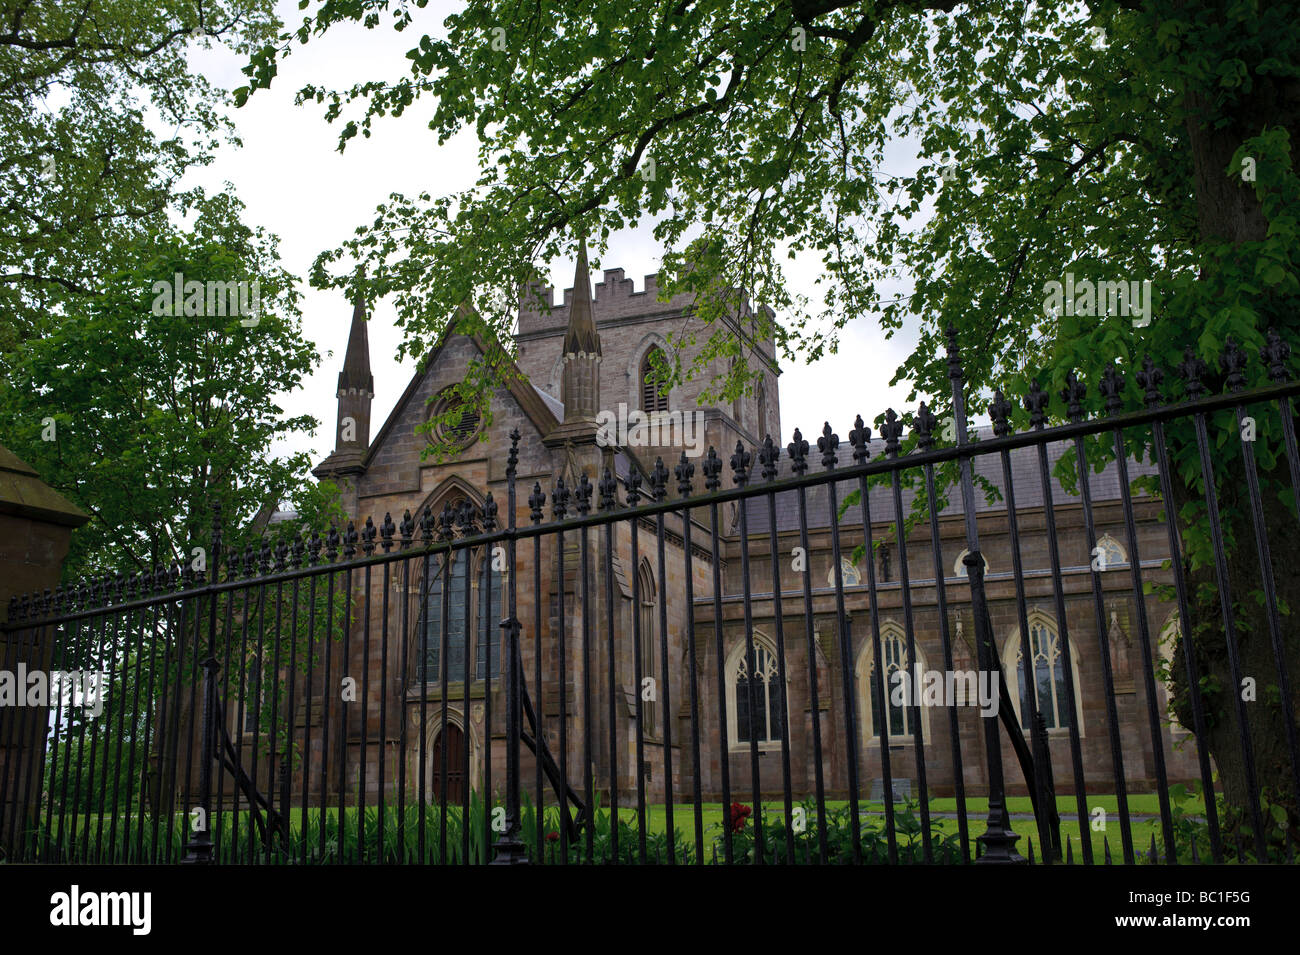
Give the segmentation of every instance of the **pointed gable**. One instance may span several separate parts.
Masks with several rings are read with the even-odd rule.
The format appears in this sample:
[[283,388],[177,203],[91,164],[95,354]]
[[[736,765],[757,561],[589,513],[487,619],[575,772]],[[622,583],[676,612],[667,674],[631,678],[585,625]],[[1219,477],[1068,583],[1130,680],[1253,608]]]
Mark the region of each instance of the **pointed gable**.
[[[449,327],[438,344],[429,351],[372,442],[363,466],[368,469],[384,456],[385,450],[395,441],[404,441],[414,436],[414,429],[426,419],[425,401],[445,385],[438,381],[437,370],[447,361],[461,368],[476,354],[487,354],[488,346],[477,334],[469,336],[452,331]],[[503,386],[540,436],[557,428],[558,417],[549,404],[533,386],[523,379],[520,370],[513,364],[506,370],[511,379]],[[415,436],[418,445],[423,445],[424,436]],[[418,453],[412,463],[418,464]]]

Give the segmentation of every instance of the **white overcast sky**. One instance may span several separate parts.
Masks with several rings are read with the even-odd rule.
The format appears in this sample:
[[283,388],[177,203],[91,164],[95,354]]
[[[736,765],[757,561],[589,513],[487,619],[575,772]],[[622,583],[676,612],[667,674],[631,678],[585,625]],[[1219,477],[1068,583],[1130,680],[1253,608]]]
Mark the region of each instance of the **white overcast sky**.
[[[322,105],[294,106],[294,93],[308,82],[340,89],[358,81],[400,75],[406,68],[405,52],[425,33],[439,35],[444,17],[457,4],[434,0],[402,34],[387,25],[370,31],[358,25],[340,26],[296,49],[282,64],[271,89],[259,91],[233,115],[243,147],[226,147],[191,180],[217,190],[227,181],[246,205],[245,222],[278,235],[283,267],[299,276],[305,333],[325,358],[300,392],[282,396],[281,405],[286,414],[310,413],[322,422],[314,438],[300,438],[277,450],[309,448],[316,463],[332,449],[336,386],[352,308],[338,292],[313,290],[304,278],[317,253],[341,244],[392,192],[445,194],[472,186],[478,174],[473,130],[440,147],[426,124],[434,101],[419,103],[402,117],[378,120],[371,138],[355,137],[341,156],[335,149],[339,125],[324,122]],[[781,359],[780,399],[783,443],[796,425],[815,434],[826,419],[844,436],[857,412],[869,420],[891,405],[902,411],[907,388],[887,384],[907,352],[908,334],[886,341],[875,322],[844,328],[838,353],[812,363]],[[400,336],[391,302],[379,301],[368,329],[375,384],[372,435],[376,433],[414,373],[415,359],[395,360]],[[623,268],[641,290],[644,275],[658,271],[660,252],[647,226],[618,234],[593,268]],[[214,43],[206,50],[194,43],[193,66],[228,90],[245,84],[243,61]],[[796,290],[817,299],[817,260],[790,262],[789,276]],[[566,260],[547,263],[553,283],[560,289],[571,285],[574,264]],[[896,175],[910,171],[914,151],[899,146],[887,170]],[[292,28],[302,21],[296,1],[279,3],[280,18]]]

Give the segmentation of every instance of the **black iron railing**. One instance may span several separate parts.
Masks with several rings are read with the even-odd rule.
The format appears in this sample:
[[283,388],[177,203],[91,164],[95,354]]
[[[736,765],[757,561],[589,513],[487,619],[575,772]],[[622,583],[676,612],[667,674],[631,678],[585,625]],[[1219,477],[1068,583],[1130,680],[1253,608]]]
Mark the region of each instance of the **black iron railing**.
[[[1224,394],[1207,394],[1205,364],[1188,354],[1177,402],[1150,360],[1132,374],[1145,408],[1124,411],[1124,377],[1112,366],[1096,385],[1105,414],[1085,417],[1085,387],[1071,374],[1062,393],[1067,421],[1047,428],[1048,395],[1035,384],[1025,402],[1031,429],[1012,431],[1013,405],[998,391],[989,409],[993,429],[971,441],[960,359],[951,343],[952,441],[925,404],[905,423],[889,410],[877,441],[858,417],[844,447],[828,423],[813,447],[797,430],[784,452],[770,439],[730,455],[731,487],[715,448],[702,459],[613,471],[519,488],[519,433],[511,434],[503,515],[492,495],[418,512],[226,554],[216,509],[205,567],[181,564],[130,577],[100,578],[10,603],[1,672],[45,674],[46,692],[0,705],[0,847],[11,860],[102,862],[932,862],[1110,862],[1115,816],[1123,861],[1292,860],[1300,777],[1290,659],[1297,655],[1269,546],[1272,501],[1300,485],[1286,344],[1271,333],[1261,353],[1273,385],[1244,390],[1245,354],[1229,341],[1221,362]],[[1281,446],[1258,455],[1252,439],[1240,441],[1241,513],[1221,510],[1224,472],[1207,422],[1226,412],[1244,429],[1252,410],[1280,423]],[[1199,646],[1221,641],[1232,683],[1272,681],[1282,720],[1263,723],[1244,692],[1204,698]],[[977,712],[968,698],[895,693],[923,659],[937,660],[941,685],[969,661],[996,692]],[[1243,672],[1242,641],[1267,638],[1275,672]],[[1088,478],[1090,441],[1114,455],[1099,493]],[[1070,493],[1053,474],[1054,455],[1064,449],[1081,479]],[[1242,611],[1257,589],[1266,633],[1242,632]],[[1188,494],[1208,555],[1188,557]],[[1269,765],[1257,766],[1251,720],[1271,733]],[[1216,779],[1215,760],[1232,760],[1244,776],[1235,790]],[[954,478],[961,506],[943,506],[941,473]],[[1225,720],[1235,728],[1229,744],[1209,730]],[[989,540],[1002,569],[986,581]],[[992,507],[978,492],[991,482],[1002,498]],[[1171,655],[1165,649],[1190,631],[1196,639]],[[964,573],[948,570],[955,545]],[[1133,490],[1138,471],[1154,494]],[[1218,595],[1208,614],[1204,582]]]

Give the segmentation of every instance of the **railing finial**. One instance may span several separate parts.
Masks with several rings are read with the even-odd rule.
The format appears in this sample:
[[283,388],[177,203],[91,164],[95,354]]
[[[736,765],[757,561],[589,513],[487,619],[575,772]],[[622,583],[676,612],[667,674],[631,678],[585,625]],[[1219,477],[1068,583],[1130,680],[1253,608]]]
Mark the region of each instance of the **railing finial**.
[[888,408],[885,414],[885,419],[882,429],[882,435],[886,442],[886,455],[890,458],[897,457],[900,447],[900,439],[903,429],[903,425],[893,408]]
[[938,419],[929,408],[926,403],[922,401],[918,410],[913,417],[912,429],[917,435],[917,447],[923,451],[928,450],[934,446],[934,433],[938,423]]
[[946,329],[946,340],[947,362],[949,370],[949,377],[954,383],[954,388],[959,387],[958,383],[963,379],[963,372],[961,364],[960,349],[955,325],[949,324]]
[[617,481],[610,467],[606,466],[597,487],[599,495],[598,510],[603,511],[613,510],[617,504]]
[[693,492],[692,482],[695,470],[695,466],[688,458],[683,449],[679,462],[674,470],[677,478],[677,487],[679,495],[683,498],[690,497]]
[[705,479],[705,489],[712,492],[717,490],[721,487],[720,475],[722,468],[722,463],[714,447],[709,446],[702,468]]
[[518,447],[521,436],[518,428],[513,428],[509,435],[511,444],[508,452],[506,474],[509,479],[515,477],[518,460]]
[[656,462],[650,476],[651,496],[656,503],[664,500],[667,494],[667,482],[670,475],[661,457],[657,457]]
[[780,451],[773,441],[772,436],[767,434],[759,454],[759,461],[762,468],[761,474],[764,480],[770,481],[776,478],[778,471],[777,462],[779,458]]
[[1184,359],[1177,367],[1178,374],[1185,380],[1184,390],[1188,400],[1195,400],[1203,394],[1206,389],[1201,379],[1208,369],[1206,362],[1197,355],[1194,346],[1188,345],[1184,353]]
[[540,482],[535,482],[533,491],[530,495],[528,501],[530,508],[530,518],[533,524],[539,524],[543,518],[543,507],[546,501],[546,497],[540,486]]
[[993,429],[995,436],[1002,437],[1007,435],[1011,432],[1009,417],[1013,409],[1012,404],[1007,399],[999,388],[994,394],[994,400],[988,405],[988,410],[993,423]]
[[853,449],[853,458],[856,464],[864,464],[870,456],[869,446],[871,439],[871,430],[866,425],[861,415],[856,415],[854,426],[849,435],[849,439]]
[[1147,354],[1144,359],[1143,366],[1135,375],[1135,379],[1144,392],[1144,402],[1148,408],[1153,409],[1160,405],[1162,401],[1160,386],[1164,376],[1160,368],[1156,366],[1151,356]]
[[1286,363],[1289,359],[1291,350],[1289,344],[1281,338],[1275,328],[1271,327],[1267,330],[1265,345],[1261,347],[1260,356],[1267,363],[1269,380],[1279,384],[1285,383],[1289,377],[1286,368]]
[[1067,416],[1071,422],[1076,422],[1082,419],[1083,415],[1082,401],[1086,395],[1086,387],[1078,378],[1076,373],[1072,370],[1067,373],[1066,380],[1066,386],[1060,392],[1062,399],[1067,403]]
[[827,421],[824,425],[822,436],[817,441],[817,447],[822,453],[822,465],[827,470],[833,470],[837,463],[837,451],[840,441],[838,435],[833,432]]
[[1225,384],[1229,392],[1236,392],[1242,390],[1246,384],[1244,372],[1248,359],[1246,354],[1234,340],[1231,335],[1226,337],[1220,364],[1225,376]]
[[810,448],[808,441],[803,437],[801,431],[796,427],[792,436],[792,440],[787,447],[787,451],[791,460],[792,471],[796,475],[801,475],[807,472],[807,458]]
[[1026,409],[1030,412],[1031,427],[1035,430],[1042,430],[1046,421],[1046,414],[1049,402],[1049,397],[1047,393],[1040,385],[1038,378],[1034,378],[1031,382],[1030,391],[1025,400]]
[[1104,400],[1106,414],[1112,416],[1119,413],[1123,404],[1122,394],[1125,384],[1125,378],[1118,370],[1113,360],[1108,365],[1103,373],[1099,388]]
[[736,449],[730,460],[730,465],[733,472],[733,481],[737,487],[743,487],[748,483],[749,475],[749,466],[752,459],[750,453],[746,451],[742,442],[738,440],[736,444]]
[[591,500],[594,488],[585,472],[580,475],[577,485],[574,490],[575,507],[579,516],[587,516],[590,512]]
[[552,495],[552,504],[554,519],[558,521],[564,520],[566,516],[570,493],[562,477],[558,477]]

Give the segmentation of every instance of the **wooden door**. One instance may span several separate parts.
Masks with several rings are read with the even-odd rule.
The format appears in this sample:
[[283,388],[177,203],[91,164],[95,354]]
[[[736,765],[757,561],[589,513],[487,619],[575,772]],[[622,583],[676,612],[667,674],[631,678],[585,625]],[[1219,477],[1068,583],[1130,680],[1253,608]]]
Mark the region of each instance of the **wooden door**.
[[454,724],[448,723],[445,732],[440,734],[435,743],[431,762],[432,788],[435,800],[442,801],[442,763],[444,748],[447,756],[446,801],[451,804],[458,804],[464,799],[464,736],[462,730]]

